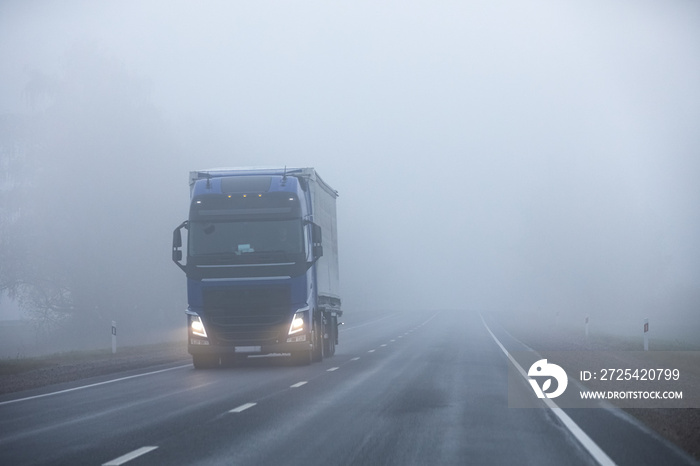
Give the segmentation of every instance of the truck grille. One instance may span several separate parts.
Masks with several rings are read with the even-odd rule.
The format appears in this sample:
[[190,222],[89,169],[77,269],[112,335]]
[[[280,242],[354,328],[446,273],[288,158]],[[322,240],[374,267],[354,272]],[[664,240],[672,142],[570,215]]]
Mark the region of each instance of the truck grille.
[[204,314],[210,338],[214,339],[219,345],[244,346],[252,345],[256,346],[274,343],[284,335],[280,335],[289,326],[290,306],[290,289],[286,287],[256,287],[252,288],[214,289],[206,290],[204,294]]

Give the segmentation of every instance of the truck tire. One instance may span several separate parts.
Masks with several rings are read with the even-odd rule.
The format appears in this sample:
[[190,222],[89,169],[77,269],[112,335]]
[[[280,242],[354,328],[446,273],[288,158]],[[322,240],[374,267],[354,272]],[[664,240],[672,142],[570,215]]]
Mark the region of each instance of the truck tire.
[[293,365],[303,366],[311,364],[312,360],[312,350],[304,350],[306,351],[295,352],[291,353],[291,361]]
[[333,338],[329,336],[329,338],[325,340],[324,341],[324,357],[328,358],[333,356],[335,352],[335,342]]
[[219,366],[219,355],[200,354],[192,355],[193,363],[195,369],[208,369],[215,368]]
[[324,354],[324,340],[320,325],[314,325],[312,332],[313,349],[312,352],[312,362],[319,362],[323,360]]
[[324,334],[324,338],[323,342],[324,348],[324,357],[332,357],[335,353],[335,349],[337,337],[337,325],[335,324],[336,320],[335,318],[329,318]]

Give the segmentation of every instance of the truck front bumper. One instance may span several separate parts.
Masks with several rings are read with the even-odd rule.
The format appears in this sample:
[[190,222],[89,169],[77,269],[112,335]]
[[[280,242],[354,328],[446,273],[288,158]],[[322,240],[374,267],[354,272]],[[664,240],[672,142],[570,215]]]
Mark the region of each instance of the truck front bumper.
[[274,354],[291,353],[309,351],[312,347],[308,337],[306,341],[289,342],[270,344],[257,346],[257,345],[248,346],[226,345],[207,344],[193,344],[193,340],[191,337],[188,346],[188,352],[192,355],[210,354],[227,355],[259,355]]

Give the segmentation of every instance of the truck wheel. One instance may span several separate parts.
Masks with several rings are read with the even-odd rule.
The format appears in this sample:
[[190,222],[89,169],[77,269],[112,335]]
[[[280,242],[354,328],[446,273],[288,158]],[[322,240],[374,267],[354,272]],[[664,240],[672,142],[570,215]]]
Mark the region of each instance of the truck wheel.
[[337,328],[334,323],[335,319],[331,317],[329,326],[327,326],[323,341],[324,349],[324,356],[329,357],[333,356],[335,352],[336,334]]
[[312,360],[312,350],[304,350],[306,351],[295,352],[291,353],[291,360],[293,365],[305,366],[311,364]]
[[324,340],[324,356],[326,357],[330,357],[334,355],[335,351],[335,344],[334,340],[330,337],[328,339]]
[[194,368],[197,369],[209,369],[214,368],[219,366],[219,355],[199,354],[195,354],[197,355],[192,355]]
[[314,343],[312,353],[312,362],[319,362],[323,360],[324,354],[323,355],[324,347],[324,342],[323,333],[319,330],[319,326],[315,325],[312,331],[312,340]]

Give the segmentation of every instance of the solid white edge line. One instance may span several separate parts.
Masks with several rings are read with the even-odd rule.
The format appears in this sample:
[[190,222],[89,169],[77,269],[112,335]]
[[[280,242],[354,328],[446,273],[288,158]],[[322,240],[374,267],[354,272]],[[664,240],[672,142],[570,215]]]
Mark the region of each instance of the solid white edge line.
[[233,409],[228,412],[231,413],[239,413],[252,407],[256,405],[258,403],[247,403]]
[[[602,466],[616,466],[613,460],[583,431],[555,402],[548,398],[542,400],[545,404],[560,420],[564,425],[596,461]],[[527,381],[528,377],[524,370],[505,348],[493,333],[485,322],[484,318],[480,315],[483,324],[486,329],[492,338],[518,371]]]
[[302,386],[308,383],[307,381],[303,381],[296,383],[290,386],[290,388],[297,388]]
[[158,448],[157,446],[146,446],[133,451],[103,464],[102,466],[119,466],[129,461],[145,454]]
[[125,380],[146,376],[187,367],[191,367],[191,363],[186,365],[178,366],[174,367],[151,372],[124,377],[88,385],[58,391],[54,392],[22,398],[1,402],[0,401],[0,406],[12,403],[56,395],[70,392],[103,385]]

